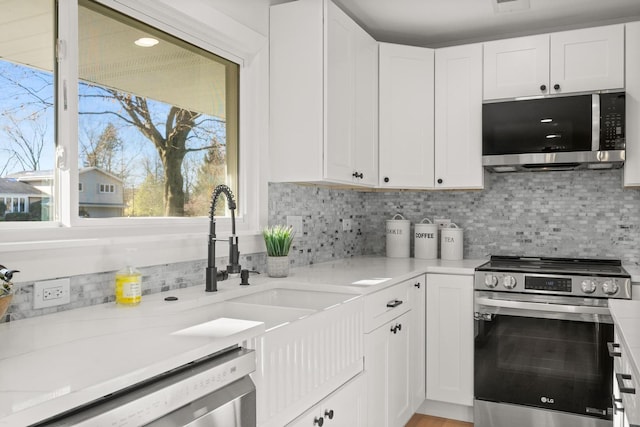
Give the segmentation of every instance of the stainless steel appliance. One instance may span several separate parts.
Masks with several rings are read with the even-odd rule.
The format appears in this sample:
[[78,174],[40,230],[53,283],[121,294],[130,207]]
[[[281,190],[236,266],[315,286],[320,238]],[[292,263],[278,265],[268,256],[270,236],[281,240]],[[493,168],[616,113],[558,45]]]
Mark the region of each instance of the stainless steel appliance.
[[33,426],[121,427],[137,427],[142,426],[165,427],[185,426],[196,427],[256,427],[256,395],[255,386],[248,375],[255,370],[255,354],[253,350],[235,347],[225,351],[194,362],[118,392],[104,398],[37,424]]
[[594,168],[598,169],[622,167],[625,157],[625,92],[556,97],[488,103],[483,105],[483,165],[494,172],[507,172],[519,170],[562,170],[582,168]]
[[631,298],[631,277],[616,260],[506,257],[493,255],[490,260],[475,270],[474,295],[475,341],[474,350],[474,426],[479,427],[530,427],[549,426],[576,427],[581,426],[610,427],[612,418],[612,383],[613,363],[606,344],[613,340],[613,325],[608,306],[608,298]]

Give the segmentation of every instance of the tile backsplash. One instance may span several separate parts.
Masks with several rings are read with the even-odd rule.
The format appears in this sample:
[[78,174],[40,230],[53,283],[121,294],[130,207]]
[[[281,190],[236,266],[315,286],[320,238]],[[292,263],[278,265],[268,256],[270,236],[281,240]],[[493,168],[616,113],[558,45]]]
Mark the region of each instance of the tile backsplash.
[[[464,229],[464,258],[482,258],[491,254],[570,257],[606,257],[622,259],[625,263],[640,264],[640,189],[622,189],[622,170],[607,171],[579,171],[563,172],[486,174],[484,191],[361,191],[308,185],[269,183],[269,224],[286,224],[287,215],[301,216],[303,220],[303,233],[296,236],[290,256],[292,265],[299,266],[359,255],[385,255],[385,221],[400,213],[414,224],[425,218],[448,218]],[[16,293],[7,315],[12,320],[113,301],[113,272],[101,272],[93,274],[71,277],[71,304],[37,311],[32,308],[33,283],[16,283]],[[143,295],[182,287],[202,285],[206,260],[139,268],[143,274]],[[242,255],[241,264],[260,271],[265,270],[266,254]],[[346,218],[351,220],[351,231],[343,231],[342,221]],[[226,265],[226,260],[219,258],[218,265]]]

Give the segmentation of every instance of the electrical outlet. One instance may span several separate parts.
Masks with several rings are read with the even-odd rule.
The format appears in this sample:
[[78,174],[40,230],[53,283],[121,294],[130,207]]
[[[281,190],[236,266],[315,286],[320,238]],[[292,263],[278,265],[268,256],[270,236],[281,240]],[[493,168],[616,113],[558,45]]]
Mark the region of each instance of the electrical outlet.
[[438,225],[438,229],[446,228],[450,223],[451,225],[451,221],[450,219],[436,218],[435,218],[433,222]]
[[303,227],[302,216],[287,216],[286,219],[287,226],[291,226],[295,234],[299,236],[302,235],[303,231]]
[[62,279],[58,279],[36,282],[34,285],[34,309],[37,309],[62,305],[70,303],[70,278],[64,278]]
[[352,220],[349,218],[344,218],[342,221],[342,227],[343,231],[351,231],[352,229]]

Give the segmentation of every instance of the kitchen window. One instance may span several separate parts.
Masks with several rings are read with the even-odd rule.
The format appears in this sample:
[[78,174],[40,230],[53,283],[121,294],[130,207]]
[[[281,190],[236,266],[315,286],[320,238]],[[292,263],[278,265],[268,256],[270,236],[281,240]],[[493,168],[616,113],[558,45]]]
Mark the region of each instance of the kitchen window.
[[[13,83],[34,98],[22,107],[39,104],[38,114],[49,115],[42,126],[30,129],[42,146],[39,165],[6,167],[9,156],[15,166],[19,157],[3,155],[9,147],[6,138],[0,138],[0,179],[11,175],[36,189],[37,195],[28,195],[25,208],[34,218],[18,223],[0,219],[0,255],[4,261],[28,270],[29,262],[35,267],[21,276],[24,280],[57,277],[118,268],[124,248],[138,248],[136,261],[140,266],[205,258],[211,189],[221,182],[231,187],[236,197],[236,228],[242,254],[263,251],[259,230],[266,220],[267,175],[260,159],[266,155],[268,96],[268,48],[267,38],[225,15],[205,1],[179,4],[141,0],[36,0],[25,2],[14,0],[1,6],[0,22],[12,37],[11,51],[0,52],[7,65],[29,73],[38,85],[29,87],[19,81]],[[231,230],[226,200],[220,200],[216,214],[220,236]],[[73,262],[75,256],[91,257],[98,251],[107,255],[83,263]],[[148,37],[158,41],[154,46],[139,46],[133,42]],[[37,181],[25,171],[40,170]],[[95,215],[86,206],[107,210]],[[47,269],[36,259],[47,258]],[[124,37],[137,36],[124,45]],[[41,56],[48,61],[32,63]],[[5,100],[11,92],[0,91]],[[37,3],[45,12],[35,11]],[[2,72],[0,76],[19,75]],[[30,51],[23,46],[39,47]],[[8,10],[20,12],[15,17]]]

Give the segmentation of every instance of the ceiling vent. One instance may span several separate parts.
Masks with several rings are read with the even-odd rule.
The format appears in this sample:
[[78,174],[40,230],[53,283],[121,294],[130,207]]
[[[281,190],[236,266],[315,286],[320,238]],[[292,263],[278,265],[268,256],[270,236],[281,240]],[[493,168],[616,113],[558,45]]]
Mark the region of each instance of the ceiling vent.
[[530,0],[492,0],[494,11],[496,13],[505,13],[526,10],[530,9]]

